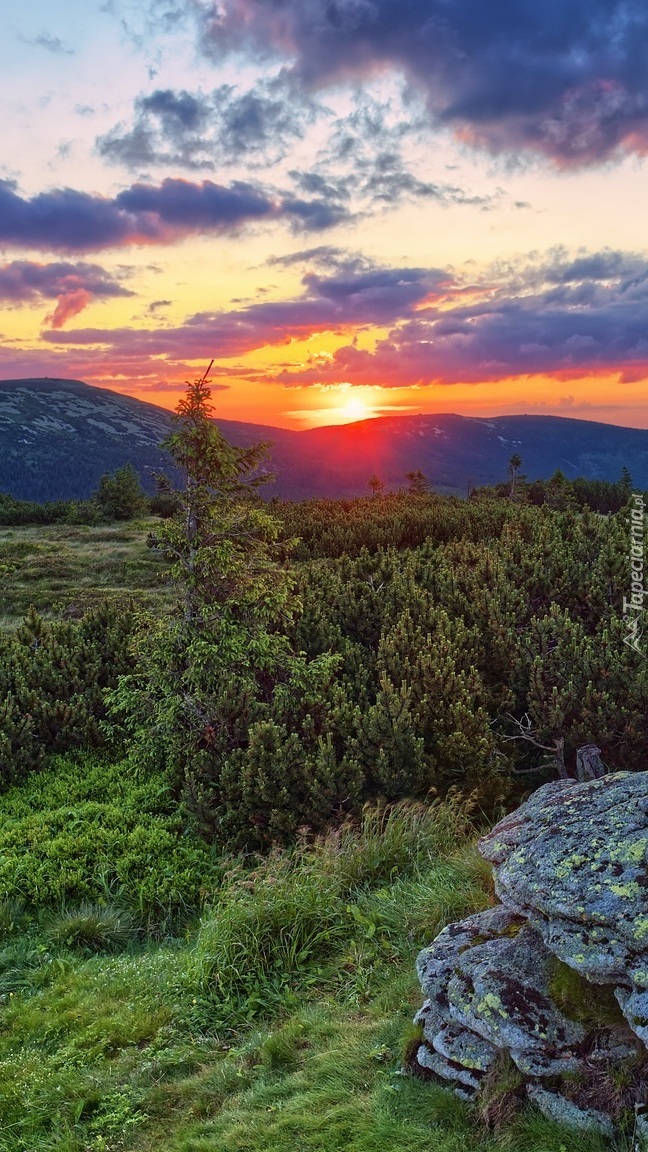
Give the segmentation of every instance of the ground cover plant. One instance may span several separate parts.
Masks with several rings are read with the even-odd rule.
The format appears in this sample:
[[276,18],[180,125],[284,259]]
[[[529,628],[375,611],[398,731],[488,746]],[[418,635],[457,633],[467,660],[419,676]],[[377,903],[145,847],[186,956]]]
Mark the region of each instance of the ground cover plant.
[[208,845],[186,831],[182,816],[171,803],[163,777],[136,778],[131,764],[87,756],[55,759],[21,786],[11,787],[2,798],[0,833],[0,888],[6,901],[33,909],[59,912],[90,905],[113,904],[137,926],[155,934],[198,915],[203,901],[218,881],[222,871]]

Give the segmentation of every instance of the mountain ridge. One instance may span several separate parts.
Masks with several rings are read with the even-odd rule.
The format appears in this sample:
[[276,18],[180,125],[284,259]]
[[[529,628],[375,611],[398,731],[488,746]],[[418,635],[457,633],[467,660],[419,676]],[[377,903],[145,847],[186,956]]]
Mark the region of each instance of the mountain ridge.
[[[528,415],[476,417],[453,414],[420,414],[377,417],[349,424],[294,430],[215,417],[226,438],[243,447],[261,440],[272,440],[268,467],[277,477],[266,494],[295,499],[323,496],[341,497],[368,494],[367,481],[375,472],[390,490],[406,485],[406,472],[420,469],[438,491],[465,493],[468,486],[495,483],[506,478],[509,457],[516,451],[522,456],[524,471],[531,479],[549,477],[558,467],[567,475],[616,480],[625,465],[639,488],[648,488],[648,431],[560,416]],[[50,500],[88,497],[104,473],[129,462],[134,464],[149,492],[154,488],[153,471],[170,470],[170,459],[158,446],[172,427],[172,412],[147,402],[80,381],[54,377],[0,380],[0,489],[22,499]]]

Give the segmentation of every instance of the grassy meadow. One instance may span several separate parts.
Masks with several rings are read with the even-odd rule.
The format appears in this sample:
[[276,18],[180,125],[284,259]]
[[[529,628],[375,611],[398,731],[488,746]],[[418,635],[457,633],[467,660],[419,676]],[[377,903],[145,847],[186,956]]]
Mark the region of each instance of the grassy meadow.
[[67,525],[0,527],[0,629],[14,629],[32,604],[44,617],[78,616],[105,599],[131,601],[137,606],[161,610],[169,601],[163,566],[157,556],[146,545],[147,534],[155,520],[142,520],[123,524],[92,526],[71,526]]

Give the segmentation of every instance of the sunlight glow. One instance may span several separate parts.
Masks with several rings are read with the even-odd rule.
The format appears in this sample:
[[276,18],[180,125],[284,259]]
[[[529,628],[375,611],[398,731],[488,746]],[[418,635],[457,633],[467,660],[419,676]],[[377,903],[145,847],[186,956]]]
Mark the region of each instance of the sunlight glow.
[[343,406],[332,410],[339,417],[341,421],[348,422],[352,422],[370,418],[375,414],[373,408],[368,405],[359,397],[350,398]]

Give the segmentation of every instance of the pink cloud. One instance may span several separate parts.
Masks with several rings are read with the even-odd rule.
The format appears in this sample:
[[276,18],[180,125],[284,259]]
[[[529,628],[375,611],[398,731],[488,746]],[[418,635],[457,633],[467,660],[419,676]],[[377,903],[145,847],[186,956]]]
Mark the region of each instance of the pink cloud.
[[58,330],[62,328],[68,320],[77,315],[86,308],[93,299],[92,293],[81,288],[76,290],[62,294],[58,299],[56,307],[53,312],[46,317],[46,321],[52,329]]

